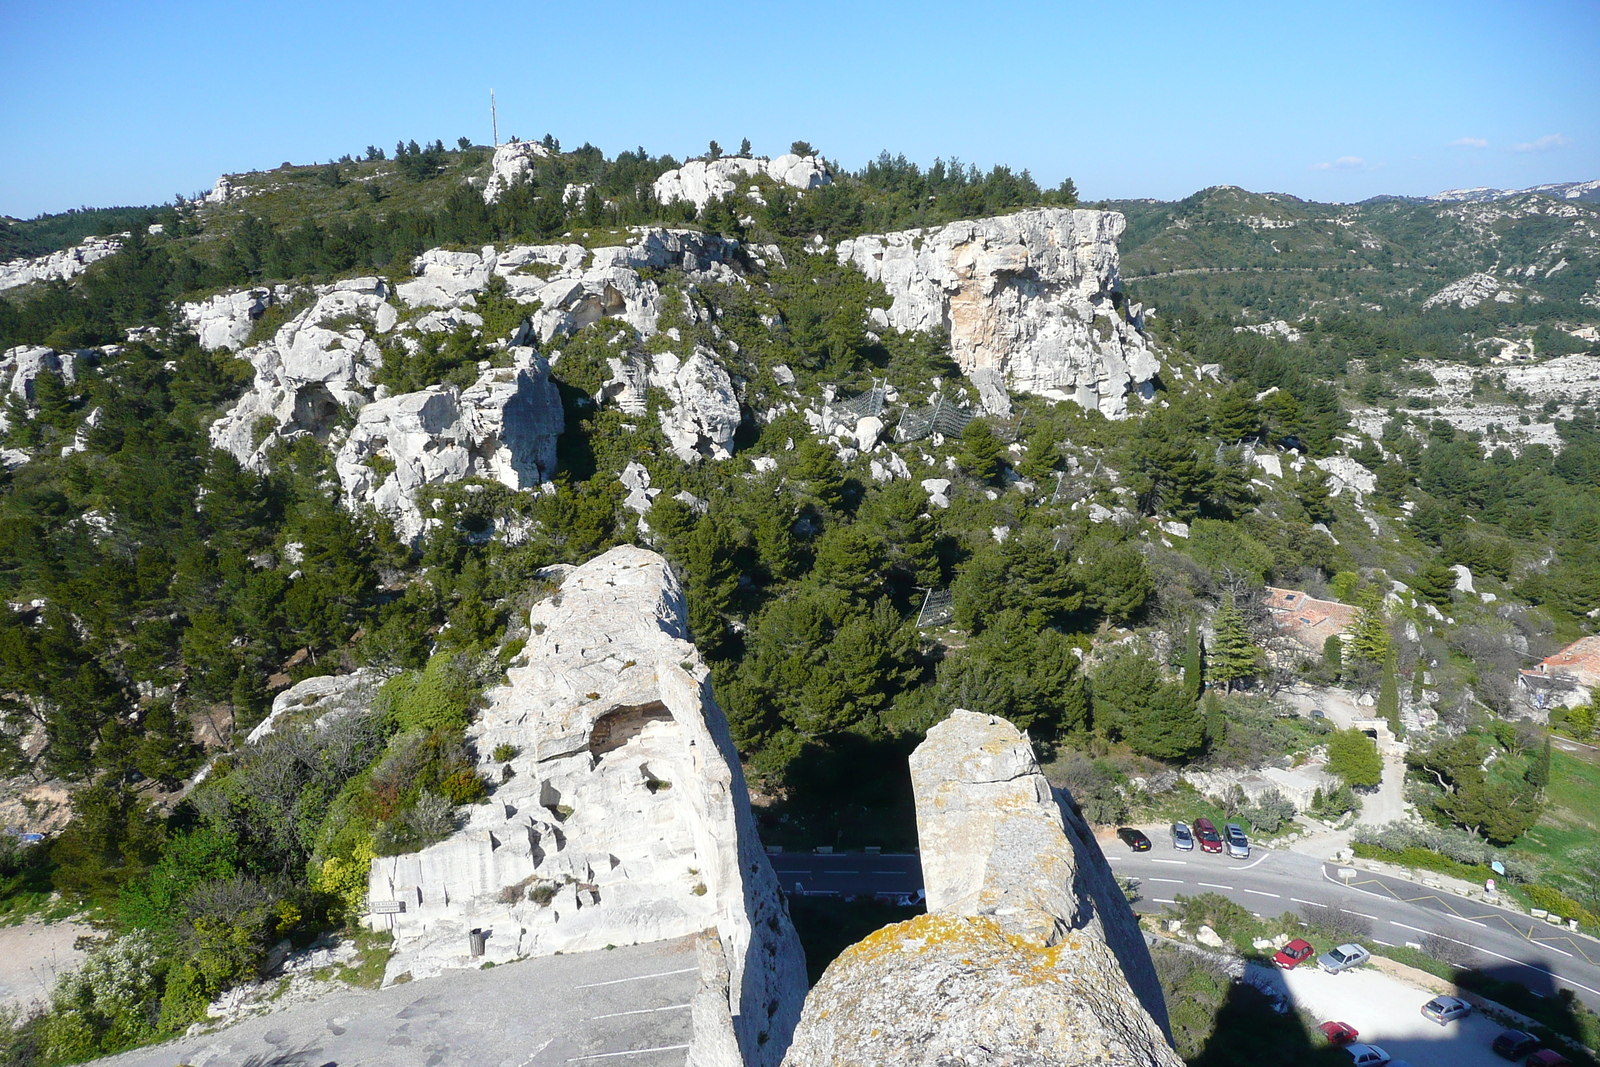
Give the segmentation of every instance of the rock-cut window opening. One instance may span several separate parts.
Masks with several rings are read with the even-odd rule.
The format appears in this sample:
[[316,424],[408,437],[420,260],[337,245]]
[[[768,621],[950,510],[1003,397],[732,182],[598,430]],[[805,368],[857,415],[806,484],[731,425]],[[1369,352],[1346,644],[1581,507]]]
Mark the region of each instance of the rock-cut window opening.
[[593,756],[597,759],[622,747],[639,735],[651,721],[673,721],[672,715],[663,702],[654,701],[643,705],[621,706],[604,713],[596,720],[590,735],[590,749]]

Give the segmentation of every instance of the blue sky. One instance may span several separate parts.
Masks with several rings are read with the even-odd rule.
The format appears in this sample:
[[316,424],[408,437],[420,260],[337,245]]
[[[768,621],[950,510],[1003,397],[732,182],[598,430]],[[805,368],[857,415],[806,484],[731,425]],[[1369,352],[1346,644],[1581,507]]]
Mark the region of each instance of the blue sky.
[[727,149],[749,136],[758,153],[777,154],[801,137],[850,168],[887,149],[927,163],[936,156],[1028,168],[1045,185],[1071,175],[1086,198],[1179,197],[1216,183],[1332,201],[1478,185],[1515,186],[1600,177],[1600,0],[1287,3],[974,3],[766,2],[716,3],[319,3],[221,4],[0,0],[0,213],[23,217],[78,206],[162,202],[209,187],[219,173],[319,161],[404,138],[489,141],[488,89],[498,92],[502,136],[555,134],[568,147],[590,140],[609,154],[638,145],[684,158],[716,138]]

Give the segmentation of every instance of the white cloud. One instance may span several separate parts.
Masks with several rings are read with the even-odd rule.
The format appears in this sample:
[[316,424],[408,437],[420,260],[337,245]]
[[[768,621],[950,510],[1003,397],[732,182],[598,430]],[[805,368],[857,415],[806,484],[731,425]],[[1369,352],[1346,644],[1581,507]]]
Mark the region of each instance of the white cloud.
[[1469,137],[1462,137],[1449,143],[1449,147],[1456,147],[1474,149],[1482,149],[1488,147],[1489,141],[1483,138]]
[[1562,148],[1570,144],[1570,140],[1560,133],[1540,137],[1534,141],[1518,144],[1512,147],[1512,151],[1521,153],[1550,151]]
[[1332,170],[1348,171],[1361,169],[1366,166],[1365,160],[1360,157],[1350,156],[1343,156],[1332,162],[1320,162],[1312,165],[1310,169],[1323,171]]

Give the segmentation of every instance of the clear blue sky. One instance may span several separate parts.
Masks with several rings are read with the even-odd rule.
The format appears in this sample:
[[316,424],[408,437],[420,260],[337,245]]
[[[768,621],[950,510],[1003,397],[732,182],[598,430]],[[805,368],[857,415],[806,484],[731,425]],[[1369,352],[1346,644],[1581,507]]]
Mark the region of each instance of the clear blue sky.
[[489,141],[488,89],[498,91],[502,136],[555,134],[568,147],[590,140],[609,154],[637,145],[682,157],[750,137],[758,153],[777,154],[801,137],[851,168],[886,148],[925,163],[938,156],[1028,168],[1045,185],[1072,175],[1085,198],[1180,197],[1215,183],[1331,201],[1477,185],[1516,186],[1600,177],[1600,0],[1267,2],[922,2],[508,3],[217,3],[0,0],[0,213],[23,217],[79,206],[163,202],[207,188],[219,173],[325,160],[403,138]]

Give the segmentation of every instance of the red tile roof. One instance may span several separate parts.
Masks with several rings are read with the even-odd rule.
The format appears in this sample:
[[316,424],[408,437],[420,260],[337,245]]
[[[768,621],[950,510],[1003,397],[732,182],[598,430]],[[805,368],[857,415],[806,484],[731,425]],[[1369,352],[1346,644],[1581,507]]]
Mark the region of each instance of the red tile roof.
[[1578,684],[1587,688],[1600,687],[1600,636],[1589,636],[1576,641],[1541,662],[1539,670],[1546,675],[1569,677]]
[[1314,652],[1321,652],[1328,636],[1342,633],[1355,622],[1359,609],[1342,603],[1314,598],[1301,591],[1266,586],[1263,602],[1276,621],[1281,631]]

